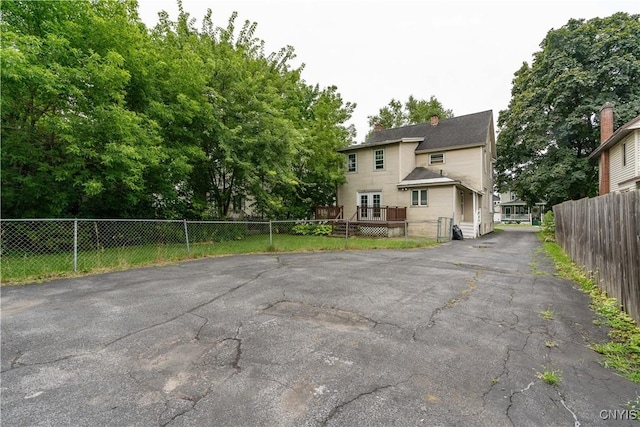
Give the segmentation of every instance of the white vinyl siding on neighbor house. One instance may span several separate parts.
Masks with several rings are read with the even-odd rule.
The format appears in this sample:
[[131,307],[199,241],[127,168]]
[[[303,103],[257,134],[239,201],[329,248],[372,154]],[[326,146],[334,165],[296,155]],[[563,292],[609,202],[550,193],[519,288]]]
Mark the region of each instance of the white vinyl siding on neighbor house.
[[427,189],[421,189],[419,190],[412,190],[411,193],[411,206],[427,206],[428,202],[427,194],[428,195]]
[[637,164],[637,145],[636,138],[638,138],[634,133],[620,142],[610,150],[610,183],[612,192],[623,190],[631,188],[635,185],[633,182],[626,184],[620,185],[620,183],[631,179],[638,175]]
[[443,153],[434,153],[429,155],[429,165],[440,164],[444,164],[445,162],[445,154]]
[[384,149],[378,149],[374,150],[374,170],[383,170],[384,168]]
[[349,153],[347,156],[347,171],[351,173],[353,173],[357,172],[357,153]]

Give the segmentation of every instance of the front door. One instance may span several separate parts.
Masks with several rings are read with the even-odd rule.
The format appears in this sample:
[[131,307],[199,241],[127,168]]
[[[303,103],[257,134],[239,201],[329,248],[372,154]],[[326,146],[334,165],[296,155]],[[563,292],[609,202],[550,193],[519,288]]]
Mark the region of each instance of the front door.
[[379,219],[381,215],[381,193],[377,192],[369,192],[367,193],[358,193],[358,199],[360,214],[360,219]]

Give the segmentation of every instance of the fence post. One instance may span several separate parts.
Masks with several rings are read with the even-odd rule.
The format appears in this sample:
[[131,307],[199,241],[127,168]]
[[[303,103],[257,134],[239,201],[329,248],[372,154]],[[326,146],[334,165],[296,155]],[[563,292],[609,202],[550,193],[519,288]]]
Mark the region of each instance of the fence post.
[[187,255],[191,254],[190,253],[190,250],[188,234],[187,220],[185,219],[183,219],[184,229],[185,239],[186,243]]
[[409,246],[408,245],[408,222],[405,218],[404,224],[404,228],[405,242],[405,247]]
[[270,247],[273,247],[273,239],[272,224],[272,220],[269,220],[269,237]]
[[74,220],[74,234],[73,255],[73,269],[74,273],[77,272],[77,266],[78,244],[78,222],[77,218],[75,219]]
[[348,246],[349,228],[349,220],[346,221],[345,238],[345,250]]

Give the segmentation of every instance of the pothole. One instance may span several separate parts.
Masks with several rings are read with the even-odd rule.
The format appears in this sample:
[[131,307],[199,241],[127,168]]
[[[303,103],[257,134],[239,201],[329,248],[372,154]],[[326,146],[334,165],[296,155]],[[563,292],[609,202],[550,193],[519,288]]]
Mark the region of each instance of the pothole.
[[259,307],[265,314],[302,320],[321,326],[337,330],[367,330],[375,327],[375,322],[365,317],[353,312],[333,308],[316,306],[305,302],[283,301],[279,301],[272,305]]

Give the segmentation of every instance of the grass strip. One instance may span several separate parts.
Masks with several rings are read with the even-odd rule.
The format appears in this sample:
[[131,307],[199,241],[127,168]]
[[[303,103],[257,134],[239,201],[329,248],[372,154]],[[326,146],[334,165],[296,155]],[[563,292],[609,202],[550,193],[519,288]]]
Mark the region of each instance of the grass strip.
[[625,377],[640,384],[640,328],[631,317],[620,309],[618,302],[615,298],[608,297],[605,292],[599,289],[592,278],[573,262],[560,246],[553,242],[548,241],[549,237],[541,233],[540,237],[544,242],[545,251],[554,262],[559,275],[575,282],[580,285],[581,289],[591,297],[591,307],[598,315],[598,319],[593,322],[610,327],[609,335],[610,341],[602,344],[591,344],[590,348],[604,356],[603,365],[616,370]]
[[378,238],[352,237],[348,239],[324,236],[303,236],[283,234],[275,234],[271,246],[268,235],[251,235],[232,240],[192,243],[187,253],[186,244],[156,244],[118,247],[78,251],[77,272],[73,271],[73,253],[5,255],[0,259],[0,279],[3,285],[10,285],[39,282],[59,278],[82,276],[82,275],[115,271],[144,266],[159,265],[193,259],[216,256],[257,253],[278,252],[300,252],[387,249],[400,249],[426,247],[438,245],[434,239],[412,238]]

